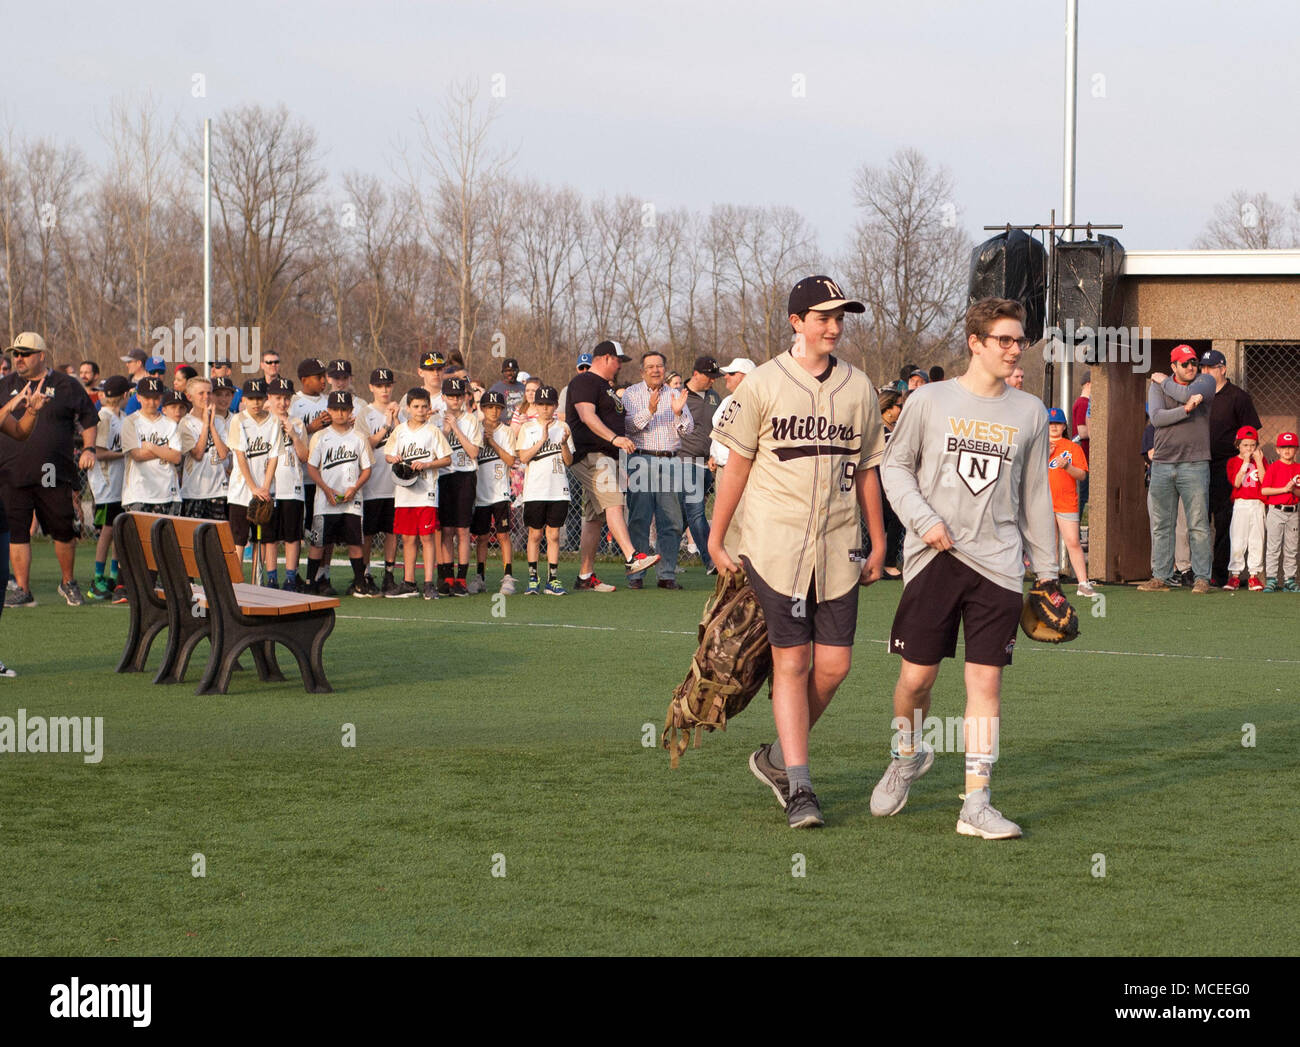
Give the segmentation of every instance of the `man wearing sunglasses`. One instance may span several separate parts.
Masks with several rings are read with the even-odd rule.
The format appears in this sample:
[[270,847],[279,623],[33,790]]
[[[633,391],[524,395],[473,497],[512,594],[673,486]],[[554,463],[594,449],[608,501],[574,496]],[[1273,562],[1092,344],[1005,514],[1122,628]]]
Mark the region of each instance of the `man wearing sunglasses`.
[[1192,593],[1209,593],[1212,564],[1212,547],[1209,520],[1210,460],[1210,416],[1217,383],[1212,375],[1199,374],[1198,355],[1189,345],[1177,345],[1171,352],[1172,377],[1153,372],[1148,388],[1147,410],[1155,432],[1148,497],[1150,521],[1152,577],[1137,588],[1144,592],[1169,591],[1168,580],[1173,572],[1178,503],[1181,498],[1185,514],[1193,577]]
[[[20,442],[0,430],[0,487],[10,531],[12,567],[17,589],[6,594],[5,607],[35,605],[30,589],[31,546],[30,537],[33,514],[53,542],[62,577],[59,592],[70,606],[80,606],[84,601],[74,576],[76,528],[74,510],[78,468],[87,469],[95,463],[94,443],[99,417],[82,383],[75,377],[48,368],[46,345],[39,334],[25,331],[7,350],[13,357],[15,373],[0,379],[0,404],[22,393],[43,406],[28,440]],[[20,405],[12,415],[20,422],[27,408]]]

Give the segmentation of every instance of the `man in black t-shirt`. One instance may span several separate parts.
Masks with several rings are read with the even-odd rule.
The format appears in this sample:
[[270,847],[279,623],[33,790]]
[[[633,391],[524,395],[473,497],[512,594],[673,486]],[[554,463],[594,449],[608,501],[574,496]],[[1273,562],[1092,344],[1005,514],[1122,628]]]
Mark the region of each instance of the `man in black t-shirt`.
[[595,557],[605,525],[622,551],[629,582],[660,559],[634,548],[626,522],[624,492],[620,483],[620,458],[634,451],[636,446],[625,434],[623,406],[614,390],[613,381],[623,360],[630,359],[616,341],[600,341],[593,351],[590,370],[574,376],[567,388],[565,420],[570,428],[575,450],[571,473],[583,488],[583,524],[580,543],[581,569],[574,589],[604,592],[613,591],[616,587],[600,581],[594,574]]
[[[74,577],[76,528],[73,500],[77,495],[77,469],[89,469],[95,462],[94,440],[99,417],[83,385],[77,378],[48,368],[45,342],[38,333],[24,332],[6,351],[13,354],[15,372],[0,380],[0,404],[22,392],[43,394],[47,399],[28,440],[19,442],[0,430],[0,488],[10,532],[12,567],[17,589],[6,594],[5,607],[32,606],[36,603],[30,592],[31,528],[33,514],[53,541],[62,576],[59,592],[70,606],[80,606],[84,601]],[[26,409],[20,406],[12,417],[21,420]]]

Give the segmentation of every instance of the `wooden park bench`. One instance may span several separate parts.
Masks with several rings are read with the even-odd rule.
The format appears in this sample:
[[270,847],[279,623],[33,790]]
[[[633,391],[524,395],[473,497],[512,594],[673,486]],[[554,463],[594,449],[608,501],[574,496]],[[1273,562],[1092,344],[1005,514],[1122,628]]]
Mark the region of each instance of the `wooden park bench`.
[[193,651],[202,639],[210,640],[209,660],[196,694],[225,694],[240,654],[249,649],[262,681],[284,681],[273,650],[277,642],[289,648],[298,662],[305,689],[310,693],[331,693],[323,668],[323,646],[334,625],[339,599],[305,595],[246,584],[227,522],[139,513],[123,513],[115,528],[131,616],[127,641],[117,672],[143,671],[152,641],[166,628],[168,642],[154,683],[181,683]]

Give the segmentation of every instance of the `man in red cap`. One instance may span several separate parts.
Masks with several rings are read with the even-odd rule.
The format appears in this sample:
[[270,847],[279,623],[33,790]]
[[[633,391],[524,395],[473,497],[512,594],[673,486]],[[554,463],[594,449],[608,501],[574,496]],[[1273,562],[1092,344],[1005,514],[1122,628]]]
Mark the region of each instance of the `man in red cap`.
[[1185,512],[1194,579],[1193,593],[1209,593],[1211,568],[1211,542],[1209,526],[1210,406],[1215,394],[1215,378],[1200,374],[1197,353],[1188,345],[1178,345],[1171,353],[1172,377],[1153,372],[1148,390],[1147,410],[1155,432],[1148,499],[1150,517],[1152,577],[1137,587],[1143,592],[1167,591],[1174,568],[1174,547],[1178,505],[1180,498]]

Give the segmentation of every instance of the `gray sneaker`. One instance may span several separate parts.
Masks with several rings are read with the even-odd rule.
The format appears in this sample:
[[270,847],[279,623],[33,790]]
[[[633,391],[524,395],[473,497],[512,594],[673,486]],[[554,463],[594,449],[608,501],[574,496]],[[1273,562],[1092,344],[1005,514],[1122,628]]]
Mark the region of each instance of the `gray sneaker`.
[[467,581],[466,590],[471,595],[484,593],[486,590],[486,585],[484,579],[476,573]]
[[0,662],[0,677],[7,678],[14,678],[18,675],[15,670],[7,666],[2,662]]
[[810,789],[802,787],[788,800],[786,808],[789,827],[793,829],[823,827],[825,823],[817,798]]
[[891,816],[899,812],[907,802],[910,785],[926,773],[934,763],[934,751],[923,746],[922,751],[912,758],[893,758],[884,775],[873,791],[870,802],[871,815],[880,817]]
[[36,602],[30,590],[15,588],[6,591],[5,598],[5,608],[24,607],[31,607],[36,606]]
[[506,595],[515,595],[517,591],[517,584],[513,575],[507,575],[503,577],[499,590],[499,593]]
[[58,589],[59,593],[63,596],[69,606],[82,606],[85,602],[77,581],[73,579],[66,582],[61,583]]
[[789,780],[785,770],[775,766],[770,757],[772,743],[763,745],[749,757],[749,767],[756,778],[771,788],[782,808],[786,809],[788,805]]
[[960,835],[977,836],[987,840],[996,840],[1020,837],[1022,832],[1019,826],[1005,817],[991,805],[989,790],[986,788],[967,794],[960,813],[956,831]]

